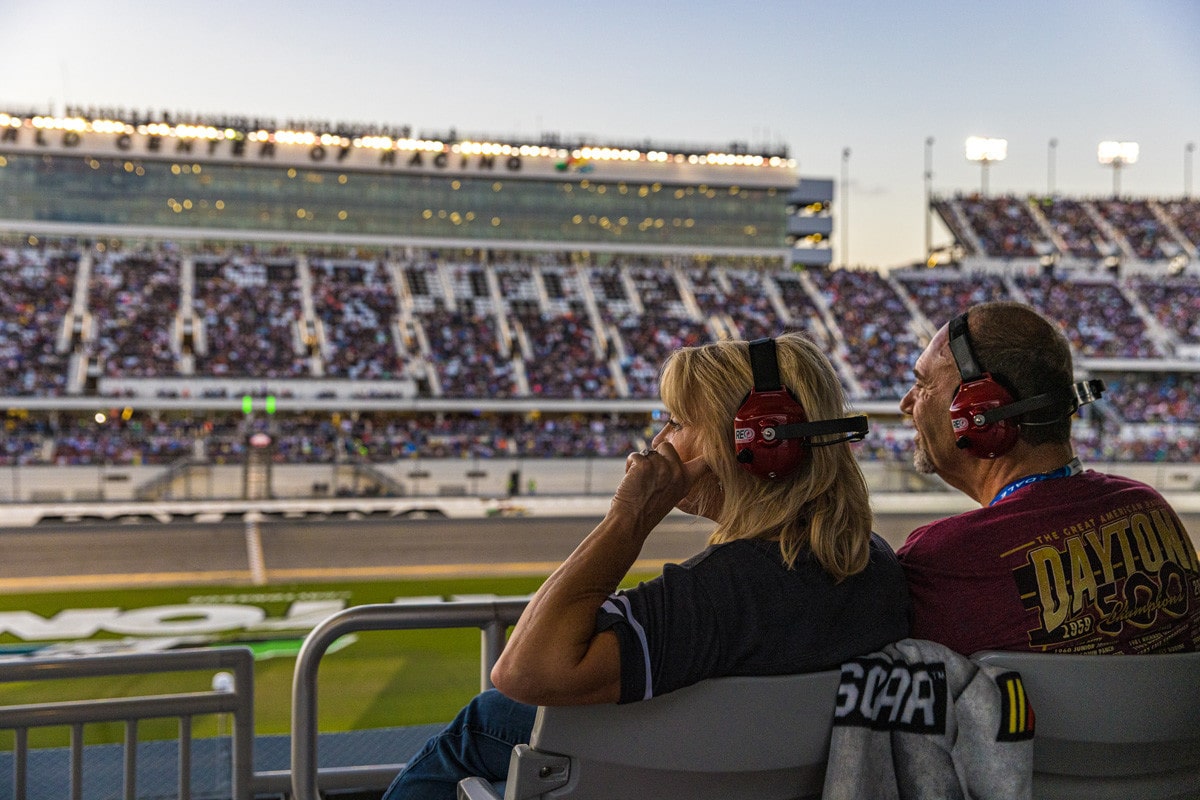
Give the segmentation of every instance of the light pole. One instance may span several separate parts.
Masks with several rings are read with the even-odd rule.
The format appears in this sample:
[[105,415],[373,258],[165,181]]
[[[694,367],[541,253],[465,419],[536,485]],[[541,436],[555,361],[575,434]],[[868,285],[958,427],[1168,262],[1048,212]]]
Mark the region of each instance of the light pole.
[[1134,142],[1102,141],[1098,147],[1098,162],[1103,165],[1111,165],[1113,169],[1113,199],[1120,198],[1120,171],[1123,166],[1136,163],[1139,155],[1139,144]]
[[1000,138],[992,138],[972,136],[967,139],[965,145],[965,152],[967,160],[981,163],[981,195],[986,196],[988,192],[988,169],[991,162],[1005,160],[1007,153],[1007,140]]
[[932,252],[932,211],[931,207],[932,195],[932,181],[933,147],[935,140],[933,136],[927,136],[925,140],[925,148],[924,152],[925,158],[924,180],[925,196],[924,218],[925,228],[925,247],[926,261],[928,262]]
[[842,168],[841,172],[842,194],[841,233],[842,242],[841,251],[843,268],[848,267],[849,260],[848,255],[848,220],[849,216],[848,211],[849,163],[851,151],[849,147],[844,147],[841,160]]
[[1195,149],[1195,142],[1189,142],[1185,144],[1184,155],[1184,197],[1187,198],[1191,196],[1192,180],[1192,173],[1193,153]]
[[1055,178],[1056,156],[1056,149],[1059,141],[1055,138],[1051,138],[1048,143],[1047,179],[1048,189],[1048,195],[1053,197],[1055,192]]

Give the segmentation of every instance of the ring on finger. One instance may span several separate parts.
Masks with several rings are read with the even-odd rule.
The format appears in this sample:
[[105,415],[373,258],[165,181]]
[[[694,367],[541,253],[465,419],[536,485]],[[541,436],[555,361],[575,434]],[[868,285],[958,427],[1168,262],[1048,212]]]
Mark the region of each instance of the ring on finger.
[[657,454],[656,450],[649,448],[645,448],[639,454],[647,458],[653,455]]

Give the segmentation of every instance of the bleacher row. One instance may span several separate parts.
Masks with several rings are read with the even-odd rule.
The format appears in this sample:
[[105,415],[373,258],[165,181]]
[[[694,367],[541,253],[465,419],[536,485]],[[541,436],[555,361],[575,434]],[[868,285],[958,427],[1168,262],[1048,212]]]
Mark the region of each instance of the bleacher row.
[[392,259],[327,258],[314,255],[184,255],[168,250],[133,253],[0,248],[0,397],[106,394],[103,379],[246,377],[263,381],[350,378],[369,394],[373,383],[406,378],[421,397],[655,398],[657,366],[672,349],[728,336],[750,339],[791,329],[804,329],[834,354],[852,397],[859,400],[896,400],[906,391],[919,340],[971,302],[1005,297],[1027,301],[1064,325],[1079,359],[1184,359],[1200,362],[1200,280],[1192,276],[1160,277],[1034,272],[999,274],[944,270],[775,272],[683,262],[628,262],[581,267],[553,257],[485,264],[427,256]]
[[1110,258],[1123,263],[1139,262],[1148,263],[1169,261],[1181,255],[1195,261],[1200,243],[1200,200],[1192,198],[1161,200],[1141,198],[1099,198],[1088,200],[1063,197],[1033,197],[958,195],[934,200],[934,208],[969,255],[1005,259],[1052,257],[1067,262],[1092,263]]

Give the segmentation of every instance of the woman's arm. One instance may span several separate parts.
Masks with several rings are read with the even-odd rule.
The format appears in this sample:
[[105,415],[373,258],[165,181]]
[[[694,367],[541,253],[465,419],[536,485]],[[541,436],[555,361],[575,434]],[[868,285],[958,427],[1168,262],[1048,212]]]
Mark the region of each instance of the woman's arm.
[[616,702],[620,695],[620,657],[616,635],[610,631],[595,633],[596,612],[634,564],[649,533],[687,493],[693,483],[707,468],[700,457],[683,464],[671,443],[663,441],[651,456],[629,455],[625,474],[604,519],[537,591],[522,615],[491,674],[493,684],[506,695],[521,702],[538,705],[554,705]]

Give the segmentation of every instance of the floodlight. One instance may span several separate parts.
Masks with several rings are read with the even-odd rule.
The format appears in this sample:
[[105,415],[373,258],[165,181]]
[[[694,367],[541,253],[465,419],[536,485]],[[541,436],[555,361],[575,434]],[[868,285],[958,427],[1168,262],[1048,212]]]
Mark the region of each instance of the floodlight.
[[1139,150],[1139,144],[1134,142],[1102,141],[1098,147],[1098,162],[1104,165],[1115,164],[1133,164],[1138,160]]
[[966,139],[966,158],[971,161],[984,162],[1005,160],[1007,153],[1007,140],[1000,138],[990,138],[973,136]]
[[989,164],[994,161],[1003,161],[1007,155],[1007,140],[1000,138],[992,138],[972,136],[967,138],[965,145],[966,158],[971,161],[978,162],[981,167],[981,194],[986,196],[988,183],[987,178]]
[[1120,197],[1120,185],[1119,174],[1122,166],[1136,163],[1139,153],[1139,145],[1135,142],[1102,141],[1098,147],[1098,160],[1100,164],[1112,166],[1113,170],[1113,198]]

